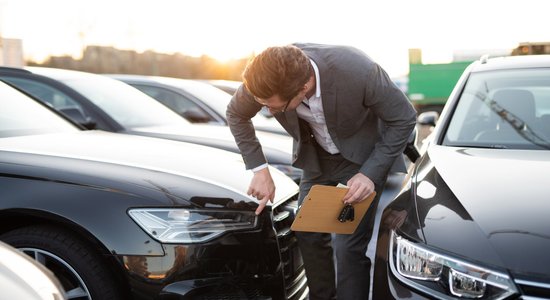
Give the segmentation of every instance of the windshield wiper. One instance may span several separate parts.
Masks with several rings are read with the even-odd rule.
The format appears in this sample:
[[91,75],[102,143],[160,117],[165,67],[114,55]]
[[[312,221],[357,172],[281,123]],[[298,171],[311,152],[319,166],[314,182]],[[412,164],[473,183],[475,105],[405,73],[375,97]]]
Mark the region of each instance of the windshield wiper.
[[546,149],[550,150],[550,141],[540,136],[536,133],[520,118],[500,105],[495,100],[491,100],[488,105],[498,116],[509,124],[520,136],[536,145]]

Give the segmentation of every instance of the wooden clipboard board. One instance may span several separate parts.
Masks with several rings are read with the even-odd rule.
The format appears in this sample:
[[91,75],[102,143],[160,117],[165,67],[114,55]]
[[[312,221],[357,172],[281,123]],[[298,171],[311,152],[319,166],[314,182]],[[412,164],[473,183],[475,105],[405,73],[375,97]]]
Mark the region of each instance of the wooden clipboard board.
[[356,229],[376,195],[375,191],[366,199],[354,205],[354,221],[339,222],[338,217],[344,206],[342,200],[349,188],[320,185],[314,185],[304,200],[291,227],[295,231],[318,232],[345,234],[352,234]]

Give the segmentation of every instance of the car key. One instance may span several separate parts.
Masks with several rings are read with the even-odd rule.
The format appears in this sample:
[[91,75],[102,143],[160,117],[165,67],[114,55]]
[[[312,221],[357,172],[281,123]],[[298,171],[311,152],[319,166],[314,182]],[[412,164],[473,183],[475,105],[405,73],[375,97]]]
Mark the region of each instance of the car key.
[[354,217],[354,209],[352,205],[348,204],[346,204],[343,208],[338,217],[338,220],[343,223],[344,222],[349,221],[353,221]]

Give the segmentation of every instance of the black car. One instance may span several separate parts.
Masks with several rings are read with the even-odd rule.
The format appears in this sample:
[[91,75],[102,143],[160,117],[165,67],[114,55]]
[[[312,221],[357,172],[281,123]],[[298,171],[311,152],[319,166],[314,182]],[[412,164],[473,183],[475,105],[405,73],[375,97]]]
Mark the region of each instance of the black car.
[[270,169],[277,187],[274,201],[257,217],[254,212],[258,205],[257,200],[245,194],[253,174],[245,169],[241,156],[230,152],[189,143],[95,130],[84,130],[45,104],[30,98],[0,81],[0,239],[26,253],[53,272],[62,284],[68,299],[302,299],[307,293],[306,279],[295,236],[290,229],[297,207],[298,185],[275,168]]
[[[550,56],[533,56],[490,58],[485,57],[469,66],[456,85],[436,125],[402,192],[384,210],[378,238],[374,276],[373,299],[550,299],[550,293],[550,141]],[[419,123],[435,125],[436,119],[434,113],[419,115]]]
[[[208,124],[191,124],[182,117],[149,96],[132,87],[117,80],[108,77],[90,73],[51,68],[31,67],[24,69],[0,67],[0,78],[12,84],[63,113],[74,121],[90,129],[99,129],[107,131],[155,137],[194,143],[218,148],[238,153],[240,152],[228,127]],[[292,166],[292,137],[259,131],[255,134],[262,144],[262,149],[268,162],[298,183],[303,171]]]

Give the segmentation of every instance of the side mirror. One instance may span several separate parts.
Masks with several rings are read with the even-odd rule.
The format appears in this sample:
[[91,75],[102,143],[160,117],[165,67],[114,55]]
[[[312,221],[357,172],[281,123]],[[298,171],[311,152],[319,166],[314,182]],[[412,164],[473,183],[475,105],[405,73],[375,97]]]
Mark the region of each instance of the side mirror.
[[418,136],[416,128],[415,127],[408,139],[407,142],[406,146],[403,152],[409,159],[412,163],[415,163],[416,161],[420,156],[418,149],[416,147],[416,141]]
[[212,119],[210,116],[203,111],[195,107],[193,107],[181,112],[179,114],[188,120],[193,123],[207,123],[211,121]]
[[97,124],[94,120],[90,117],[85,116],[79,108],[71,107],[73,108],[65,108],[59,109],[59,111],[72,121],[79,124],[83,126],[87,129],[95,129]]
[[417,118],[417,123],[420,125],[424,125],[435,126],[437,122],[439,115],[439,113],[435,111],[428,111],[420,114]]

